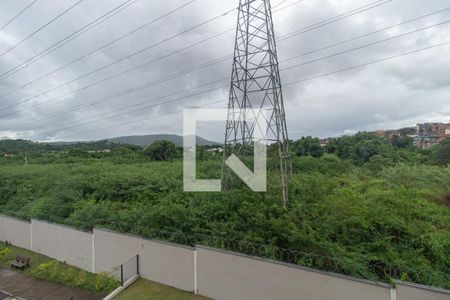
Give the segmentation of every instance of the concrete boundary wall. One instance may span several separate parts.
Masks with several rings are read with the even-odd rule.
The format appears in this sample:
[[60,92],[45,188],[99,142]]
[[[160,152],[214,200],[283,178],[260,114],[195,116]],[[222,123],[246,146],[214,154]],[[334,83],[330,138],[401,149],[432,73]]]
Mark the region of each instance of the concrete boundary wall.
[[396,291],[396,300],[450,300],[450,291],[442,289],[429,287],[427,286],[405,282],[399,281],[395,281]]
[[93,256],[92,241],[93,237],[92,233],[79,231],[66,226],[62,226],[35,220],[31,220],[33,242],[32,249],[34,251],[56,259],[90,272],[93,272]]
[[199,294],[216,299],[259,299],[276,300],[280,299],[337,300],[391,300],[391,287],[387,284],[355,279],[345,276],[309,269],[294,265],[265,260],[248,256],[200,246],[197,246],[198,287]]
[[7,241],[13,244],[26,249],[31,250],[31,223],[17,219],[1,215],[0,216],[0,240],[4,242]]
[[35,220],[28,222],[0,215],[0,241],[7,241],[17,246],[34,251],[94,273],[113,271],[134,256],[139,255],[139,268],[141,277],[153,281],[187,291],[193,291],[201,295],[220,300],[249,299],[265,299],[352,300],[450,300],[450,291],[436,288],[399,281],[395,282],[395,287],[383,283],[357,279],[333,273],[325,272],[285,263],[268,260],[202,246],[188,247],[166,242],[148,239],[128,234],[121,234],[105,229],[96,229],[92,232],[84,232],[68,227]]
[[142,278],[154,281],[186,291],[194,291],[194,248],[182,246],[164,242],[146,239],[128,234],[120,234],[104,229],[94,229],[95,259],[96,257],[96,272],[103,271],[109,272],[135,255],[139,255],[140,269],[140,274]]

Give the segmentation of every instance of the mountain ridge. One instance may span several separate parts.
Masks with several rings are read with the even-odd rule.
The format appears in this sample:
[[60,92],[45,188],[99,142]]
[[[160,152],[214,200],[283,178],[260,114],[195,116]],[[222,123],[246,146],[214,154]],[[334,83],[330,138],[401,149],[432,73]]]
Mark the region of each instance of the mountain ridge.
[[[84,150],[93,150],[113,148],[122,145],[130,145],[145,148],[159,140],[169,140],[181,148],[183,145],[183,137],[178,135],[170,134],[154,134],[150,135],[140,135],[116,137],[98,140],[87,141],[59,142],[40,142],[17,139],[0,139],[0,153],[36,151],[60,151],[74,148]],[[208,140],[201,137],[197,136],[197,145],[204,146],[218,146],[220,143]]]
[[[147,147],[155,142],[159,140],[167,140],[172,142],[180,147],[183,145],[183,137],[178,135],[172,134],[154,134],[150,135],[143,135],[125,136],[105,139],[105,141],[112,143],[133,145],[143,147]],[[203,146],[216,145],[220,145],[220,143],[213,141],[197,136],[196,141],[197,145]]]

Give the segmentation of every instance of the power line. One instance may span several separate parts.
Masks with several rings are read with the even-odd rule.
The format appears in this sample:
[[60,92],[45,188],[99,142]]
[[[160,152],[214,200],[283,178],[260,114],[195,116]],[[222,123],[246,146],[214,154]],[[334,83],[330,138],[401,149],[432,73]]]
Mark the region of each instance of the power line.
[[[115,125],[101,128],[83,132],[80,134],[83,134],[100,131],[113,128],[120,126],[131,124],[139,122],[146,120],[148,120],[148,118],[142,119],[134,120],[130,122],[122,123],[119,125]],[[220,103],[225,103],[229,100],[227,97],[226,99],[222,99],[217,101],[210,102],[200,105],[189,107],[192,108],[198,108],[207,106]],[[162,114],[159,114],[151,117],[152,119],[153,120],[162,117],[174,114],[183,112],[185,110],[183,109],[179,110],[177,110]],[[64,138],[70,137],[81,133],[76,133],[78,134],[73,134],[64,136]]]
[[[226,57],[222,57],[205,63],[201,65],[190,68],[186,70],[181,71],[144,83],[132,88],[126,89],[118,93],[124,95],[121,93],[126,93],[126,94],[130,93],[162,83],[173,79],[178,78],[193,72],[209,67],[225,61],[229,58],[227,55]],[[74,90],[67,93],[53,98],[47,99],[46,103],[39,103],[31,107],[37,107],[62,98],[73,94]],[[92,86],[111,79],[111,78],[104,79],[91,85],[85,86],[80,88],[74,91],[79,91],[84,90]],[[120,77],[121,73],[114,75],[114,77]],[[100,99],[109,98],[111,96],[101,97]],[[5,110],[11,107],[11,106],[0,110],[1,111]],[[2,116],[3,118],[11,114],[7,114]],[[117,95],[115,92],[112,96]],[[13,105],[14,106],[18,105]]]
[[73,79],[41,93],[35,97],[28,98],[25,102],[55,90],[84,78],[103,70],[111,66],[135,56],[144,52],[148,50],[156,47],[184,34],[200,27],[223,17],[235,10],[235,7],[233,9],[202,22],[188,29],[176,34],[166,38],[156,43],[150,45],[117,60],[94,70],[77,77]]
[[[151,21],[146,23],[114,40],[80,57],[67,63],[63,66],[59,67],[54,70],[36,78],[31,81],[12,90],[7,93],[0,96],[1,98],[12,93],[21,89],[61,70],[71,65],[84,59],[93,54],[102,50],[119,41],[140,30],[182,9],[188,5],[196,1],[197,0],[191,0],[186,3],[175,9]],[[0,75],[0,80],[8,77],[27,67],[57,49],[65,45],[66,43],[60,45],[56,48],[42,56],[37,55],[33,57],[5,73],[3,73],[8,75],[2,78],[3,75]],[[38,59],[33,60],[36,56]],[[6,74],[11,71],[13,73]],[[134,2],[128,5],[128,6],[133,4]],[[75,38],[79,36],[78,34]],[[103,22],[100,22],[98,25]]]
[[278,42],[280,42],[286,39],[292,38],[292,37],[306,33],[339,21],[372,9],[376,8],[394,1],[395,0],[377,0],[379,1],[372,2],[367,5],[360,7],[356,9],[345,12],[329,19],[324,20],[315,24],[302,28],[290,33],[283,35],[279,37]]
[[417,17],[398,23],[361,35],[336,43],[320,48],[314,50],[308,51],[298,55],[285,60],[282,62],[286,62],[297,58],[315,53],[321,51],[325,50],[357,40],[391,29],[417,21],[446,11],[450,10],[450,7],[448,7],[443,9]]
[[11,69],[7,71],[0,75],[0,81],[13,75],[23,69],[27,67],[50,54],[82,35],[106,21],[127,8],[137,2],[139,0],[127,0],[106,13],[73,32],[67,36],[45,49]]
[[[187,70],[176,73],[161,79],[156,80],[128,89],[116,92],[110,95],[106,96],[96,99],[91,102],[77,105],[73,107],[68,111],[66,110],[51,114],[39,119],[35,119],[13,125],[13,126],[3,130],[11,130],[16,128],[16,127],[52,118],[72,112],[79,110],[79,109],[104,103],[125,95],[150,87],[163,82],[169,80],[182,76],[195,70],[192,69],[187,69]],[[227,78],[222,78],[222,79],[214,81],[207,85],[218,82],[222,81]],[[201,85],[187,90],[187,91],[199,88],[205,85]],[[195,67],[196,70],[200,67]],[[167,97],[166,95],[162,98]],[[173,96],[172,94],[168,96]],[[156,99],[160,99],[160,97]]]
[[[179,77],[190,72],[203,68],[203,66],[199,66],[185,71],[174,74],[162,79],[148,83],[143,84],[137,87],[117,92],[113,94],[96,100],[96,102],[79,105],[68,111],[64,111],[47,116],[43,118],[39,119],[32,120],[24,123],[17,124],[16,127],[27,124],[38,121],[44,120],[75,111],[82,108],[106,102],[116,98],[157,84],[174,78],[175,77]],[[388,40],[396,38],[419,31],[425,29],[419,29],[411,32],[386,39],[360,47],[355,48],[359,49]],[[338,54],[332,55],[333,56],[355,50],[354,48]],[[431,28],[437,25],[429,26],[426,28]],[[218,62],[224,61],[222,57]],[[204,67],[212,65],[207,63]],[[318,60],[324,59],[330,56],[324,57]],[[220,81],[225,80],[226,78],[219,80]],[[290,69],[293,67],[288,68],[282,70]],[[7,129],[14,129],[14,127]]]
[[[290,82],[284,85],[284,87],[324,78],[334,75],[358,69],[368,66],[387,61],[418,53],[422,52],[447,45],[449,45],[450,41],[436,44],[430,46],[406,52],[396,55],[376,60],[361,64],[356,65],[331,72]],[[149,117],[147,115],[145,118],[135,119],[129,122],[117,124],[110,126],[95,129],[79,133],[63,136],[62,138],[70,137],[76,135],[81,135],[94,132],[101,131],[113,128],[120,126],[131,124],[147,120],[150,118],[153,119],[163,116],[181,112],[185,109],[174,111],[169,113],[157,115]],[[217,103],[224,102],[228,101],[228,99],[222,99],[222,100],[213,102],[209,102],[205,104],[196,107],[200,107]],[[81,126],[84,124],[80,124],[77,126]]]
[[[86,58],[95,53],[100,51],[121,40],[140,30],[176,12],[190,4],[196,0],[192,0],[187,2],[181,6],[173,10],[168,12],[153,20],[142,25],[104,45],[98,48],[97,48],[90,52],[58,68],[35,79],[0,96],[1,98],[26,87],[27,86],[32,84],[40,80],[61,70],[73,64]],[[50,90],[48,90],[43,93],[39,94],[35,97],[29,98],[24,101],[30,100],[52,91],[59,88],[58,86]],[[1,112],[4,109],[0,109]]]
[[[192,72],[208,67],[227,60],[229,56],[225,56],[214,61],[183,71],[152,81],[136,86],[136,87],[117,92],[99,99],[95,100],[96,102],[79,105],[75,107],[76,109],[98,104],[115,99],[116,98],[156,85],[160,83],[180,77]],[[315,62],[316,62],[333,57],[361,49],[388,41],[438,26],[450,22],[450,21],[446,21],[437,24],[418,29],[391,37],[374,42],[350,49],[336,53],[313,60],[292,66],[281,69],[284,71]],[[18,126],[46,119],[46,118],[61,115],[61,112],[56,114],[44,117],[43,119],[31,120],[25,123],[20,123]],[[62,114],[68,113],[74,111],[73,109],[69,111],[63,111]],[[288,58],[280,63],[291,60],[293,58]],[[67,93],[72,95],[72,92]],[[225,78],[220,80],[225,80]]]
[[51,24],[64,15],[84,1],[85,0],[79,0],[68,8],[63,11],[60,13],[55,17],[33,32],[10,48],[1,54],[0,53],[0,58],[7,54],[8,53],[22,44],[36,34]]
[[[159,103],[155,103],[145,106],[140,106],[146,103],[156,100],[160,100],[166,98],[171,97],[178,94],[186,92],[186,90],[183,90],[168,96],[159,97],[136,104],[118,109],[117,111],[114,111],[114,115],[84,122],[83,124],[89,124],[117,117],[126,115],[132,113],[157,107],[163,105],[167,105],[171,103],[177,102],[181,100],[185,100],[193,97],[208,93],[225,88],[227,85],[222,86],[195,93],[188,96],[183,96]],[[134,107],[139,107],[139,108],[121,113],[116,112],[122,110],[131,108]],[[78,125],[74,125],[72,126],[65,127],[60,130],[66,130],[71,128],[78,127]],[[204,86],[210,85],[213,83],[221,82],[220,81],[211,82],[203,85]]]
[[[126,60],[144,52],[151,49],[161,45],[171,40],[184,34],[194,30],[202,26],[221,18],[234,11],[234,7],[233,9],[217,16],[207,20],[199,24],[181,32],[164,39],[156,43],[143,48],[117,60],[104,66],[87,73],[78,77],[67,83],[68,84],[96,73],[105,69],[111,66]],[[0,75],[0,79],[2,79],[3,75]]]
[[[279,9],[279,10],[283,10],[287,8],[291,7],[305,0],[299,0],[294,2],[293,2]],[[276,5],[275,7],[272,8],[277,8],[282,4],[284,3],[280,3],[280,5]],[[275,14],[275,11],[274,12]]]
[[[75,92],[83,90],[105,82],[112,79],[138,69],[161,59],[157,58],[133,68],[129,69],[107,78],[77,89],[63,95],[50,99],[50,101],[56,100],[71,94]],[[33,96],[21,101],[18,103],[11,105],[0,110],[3,111],[19,105],[22,103],[28,102],[33,99],[37,98],[62,87],[74,82],[80,79],[88,76],[98,71],[99,69],[92,72],[88,73],[69,81]],[[302,31],[306,28],[317,28],[317,26],[323,23],[327,23],[328,26],[330,20],[339,21],[343,15],[347,14],[348,16],[347,17],[353,16],[354,14],[349,15],[348,14],[353,12],[358,11],[362,12],[361,9],[367,9],[368,5],[359,8],[319,22],[301,29]],[[234,30],[234,27],[223,32],[218,34],[217,36]],[[381,1],[378,0],[370,4],[373,8],[378,7],[372,5]],[[187,49],[197,45],[197,43],[195,43],[183,49]],[[287,6],[277,10],[275,13],[289,7]],[[231,55],[221,58],[224,59],[232,57]],[[209,40],[215,36],[202,40],[204,41]],[[382,2],[385,4],[393,0]],[[176,51],[171,53],[172,55],[180,51]],[[302,1],[296,1],[295,4],[296,4]],[[100,68],[103,69],[110,65]],[[166,55],[163,57],[167,57],[171,55]],[[284,40],[291,38],[290,36]],[[109,65],[115,64],[114,62]]]
[[131,112],[126,112],[129,113]]
[[335,53],[325,56],[312,60],[304,62],[284,68],[283,71],[284,71],[303,66],[320,61],[330,58],[342,55],[342,54],[346,54],[354,51],[363,49],[372,46],[376,45],[389,41],[402,37],[433,28],[446,24],[450,23],[450,19],[446,21],[442,22],[432,25],[421,28],[411,31],[397,35],[387,38],[373,42],[360,46],[349,49]]
[[[121,36],[91,51],[86,54],[79,57],[51,71],[28,82],[13,89],[4,94],[0,95],[0,99],[15,92],[21,90],[34,83],[47,77],[88,57],[116,43],[137,32],[164,18],[180,10],[186,6],[192,3],[197,0],[188,1],[188,2],[164,14],[157,18],[143,24]],[[223,1],[224,0],[219,0],[215,2]]]
[[39,0],[35,0],[29,3],[29,4],[13,17],[9,20],[3,25],[0,27],[0,31],[1,31],[16,19],[20,16],[34,4]]
[[289,0],[282,0],[281,2],[276,5],[272,7],[273,9],[278,7],[282,5],[283,4]]
[[[57,68],[54,70],[36,78],[31,81],[12,90],[7,93],[0,96],[0,98],[10,94],[36,82],[63,69],[73,64],[86,58],[91,55],[104,49],[117,42],[138,31],[143,29],[148,26],[178,11],[196,1],[197,0],[191,0],[177,8],[141,26],[116,39],[76,59],[69,62],[62,66]],[[55,44],[51,47],[40,53],[36,55],[6,72],[0,75],[0,81],[16,73],[41,59],[56,50],[63,46],[72,40],[83,34],[89,30],[102,23],[114,15],[118,13],[127,7],[135,3],[135,2],[130,3],[116,12],[89,29],[75,36],[68,41],[64,43],[59,45]],[[52,51],[45,52],[52,47],[56,47],[50,50]],[[41,54],[47,52],[43,55]],[[117,9],[118,7],[114,8]]]
[[450,41],[445,42],[433,45],[418,49],[406,52],[396,55],[380,59],[365,63],[346,68],[342,69],[336,71],[323,74],[295,81],[286,84],[283,86],[289,86],[317,79],[327,77],[333,75],[350,71],[371,65],[378,63],[387,61],[413,54],[440,47],[450,44]]
[[[6,130],[10,130],[31,123],[49,119],[87,107],[100,104],[131,93],[153,86],[162,82],[176,78],[204,67],[201,65],[187,70],[176,73],[161,79],[142,84],[136,87],[117,92],[111,95],[103,97],[92,102],[85,104],[78,105],[68,111],[63,111],[50,115],[48,115],[40,119],[36,119],[20,123],[12,127],[5,129]],[[285,71],[304,65],[323,60],[332,57],[340,55],[371,46],[384,42],[398,38],[444,24],[450,22],[450,21],[446,21],[437,24],[418,29],[381,40],[350,49],[330,55],[311,61],[288,67],[281,69],[281,71]],[[226,77],[207,84],[208,85],[226,80]],[[219,58],[218,62],[226,61],[223,58]],[[216,64],[206,63],[205,66],[210,66]],[[227,85],[213,89],[219,89],[227,87]],[[162,98],[169,97],[174,95],[170,95],[168,96],[163,96]],[[144,103],[149,101],[156,100],[154,99],[144,101]],[[192,88],[197,89],[205,85]],[[137,105],[135,104],[124,108],[131,107]],[[291,60],[289,58],[285,61]],[[178,91],[175,95],[180,93]],[[144,104],[142,102],[138,105]],[[161,99],[161,97],[155,99]],[[189,89],[187,91],[191,90],[193,89]]]
[[[359,11],[360,13],[363,8],[365,10],[374,8],[379,5],[375,6],[372,5],[382,1],[386,1],[383,4],[394,0],[387,1],[383,0],[378,0],[362,7],[344,13],[339,15],[319,22],[309,26],[301,29],[302,30],[309,28],[311,30],[318,28],[317,26],[323,23],[327,23],[326,25],[331,24],[329,23],[332,19],[335,22],[341,20],[344,15],[348,15],[347,18],[355,14],[349,15],[347,14],[352,13]],[[51,72],[16,89],[15,91],[19,90],[30,84],[64,68],[80,60],[85,58],[90,55],[110,45],[109,42],[108,44],[97,49],[69,63],[58,69]],[[88,76],[93,74],[89,73],[83,76],[76,78],[72,81],[67,82],[59,86],[55,87],[40,94],[37,97],[57,89],[68,84],[72,83],[72,82]],[[302,2],[304,0],[299,0],[289,5],[275,11],[275,13],[282,10],[287,8],[295,4]],[[111,42],[111,44],[138,30],[143,28],[138,28]],[[94,69],[94,73],[110,66],[109,64],[103,68],[95,70]],[[123,59],[112,63],[111,65],[115,64],[123,60]],[[235,29],[233,28],[223,32],[224,33],[228,31],[232,31]],[[232,11],[232,10],[225,13],[224,16]],[[0,98],[6,95],[6,94],[0,96]],[[146,26],[149,24],[145,24],[142,26]],[[149,50],[144,48],[143,50]],[[36,98],[35,96],[31,98]],[[10,94],[11,92],[6,93]]]

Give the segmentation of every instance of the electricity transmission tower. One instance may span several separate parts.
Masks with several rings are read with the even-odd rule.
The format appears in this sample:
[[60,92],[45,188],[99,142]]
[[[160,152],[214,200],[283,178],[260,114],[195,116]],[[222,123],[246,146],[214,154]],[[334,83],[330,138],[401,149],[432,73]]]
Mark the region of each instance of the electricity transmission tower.
[[[288,183],[291,172],[291,162],[282,91],[271,9],[270,0],[240,0],[238,11],[238,16],[232,73],[225,138],[224,163],[231,154],[242,157],[246,149],[253,144],[253,138],[258,126],[254,120],[263,115],[267,127],[265,134],[267,143],[277,146],[277,157],[283,203],[286,207],[288,199]],[[227,178],[230,171],[223,167],[222,174],[222,186],[227,189]],[[235,113],[238,109],[242,113]]]

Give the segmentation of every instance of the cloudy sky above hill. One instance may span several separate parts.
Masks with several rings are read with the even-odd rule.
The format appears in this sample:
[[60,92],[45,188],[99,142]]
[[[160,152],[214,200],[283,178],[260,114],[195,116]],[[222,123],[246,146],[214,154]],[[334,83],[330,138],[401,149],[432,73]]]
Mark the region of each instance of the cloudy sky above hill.
[[[237,0],[196,0],[173,13],[91,55],[86,55],[137,28],[189,2],[185,0],[137,0],[99,25],[87,31],[44,57],[13,73],[8,72],[126,1],[122,0],[85,0],[49,25],[10,51],[9,49],[78,1],[72,0],[38,0],[24,13],[0,31],[0,75],[0,88],[0,138],[18,138],[44,141],[65,140],[90,140],[127,135],[182,132],[182,109],[214,102],[207,107],[225,107],[228,94],[227,84],[231,73],[231,58],[185,74],[181,73],[232,54],[236,13]],[[291,138],[298,138],[304,135],[327,137],[360,131],[404,127],[427,121],[450,121],[450,44],[356,69],[287,86],[284,91],[288,130]],[[278,49],[282,80],[284,84],[329,73],[450,41],[450,14],[449,1],[442,0],[392,0],[368,10],[279,42]],[[276,36],[282,36],[352,10],[368,5],[376,0],[302,0],[272,0]],[[32,1],[30,0],[1,0],[0,5],[0,28]],[[289,60],[296,56],[423,16],[432,15],[340,45]],[[284,71],[289,66],[297,65],[415,30],[417,32]],[[201,132],[208,139],[222,140],[217,130]],[[215,20],[186,33],[178,34],[215,16],[220,16]],[[195,47],[184,50],[180,49],[209,38]],[[147,88],[133,90],[147,83]],[[61,67],[78,59],[68,67]],[[52,74],[36,80],[47,73]]]

